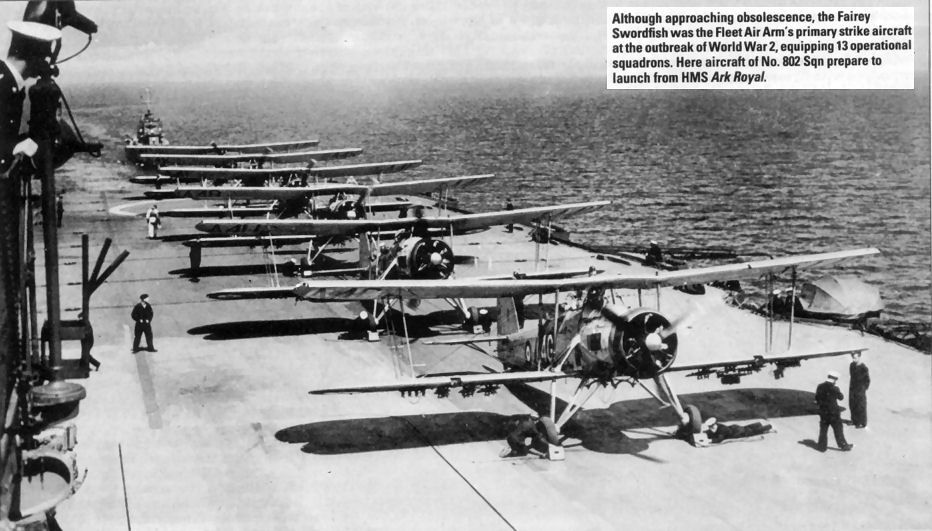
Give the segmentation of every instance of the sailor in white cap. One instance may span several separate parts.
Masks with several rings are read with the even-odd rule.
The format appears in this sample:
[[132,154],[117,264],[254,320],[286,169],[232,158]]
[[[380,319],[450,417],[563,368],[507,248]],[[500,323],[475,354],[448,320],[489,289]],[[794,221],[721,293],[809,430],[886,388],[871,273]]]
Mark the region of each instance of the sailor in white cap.
[[663,262],[663,257],[661,249],[659,243],[655,240],[650,240],[649,243],[650,246],[645,258],[644,264],[648,266],[653,266]]
[[33,140],[20,136],[26,79],[39,75],[53,52],[53,46],[61,37],[61,33],[57,28],[44,24],[34,22],[14,21],[7,24],[12,33],[8,56],[0,64],[0,173],[7,171],[12,164],[14,156],[20,154],[31,156],[35,154],[37,146]]
[[829,371],[826,376],[826,380],[817,387],[815,398],[819,408],[820,421],[817,448],[820,452],[825,452],[827,448],[827,436],[828,426],[832,427],[837,445],[843,451],[849,451],[855,446],[846,441],[843,428],[838,400],[843,400],[844,396],[836,384],[840,374],[835,371]]

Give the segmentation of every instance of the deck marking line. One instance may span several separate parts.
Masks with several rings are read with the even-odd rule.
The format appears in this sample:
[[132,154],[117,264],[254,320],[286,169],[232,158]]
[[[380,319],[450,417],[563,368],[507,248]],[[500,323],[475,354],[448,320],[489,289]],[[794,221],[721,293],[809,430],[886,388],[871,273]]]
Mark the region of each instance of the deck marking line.
[[431,442],[409,419],[401,417],[394,417],[405,421],[422,440],[429,445],[432,450],[473,490],[501,519],[512,531],[518,531],[497,508],[457,469]]
[[155,392],[147,359],[147,355],[146,351],[142,351],[135,354],[137,370],[148,420],[150,429],[161,429],[163,425],[159,412],[159,407],[155,397]]
[[125,511],[127,523],[127,529],[131,531],[131,526],[130,515],[128,505],[128,499],[126,485],[125,475],[122,451],[121,443],[118,443],[118,448],[121,472],[122,485],[123,489]]

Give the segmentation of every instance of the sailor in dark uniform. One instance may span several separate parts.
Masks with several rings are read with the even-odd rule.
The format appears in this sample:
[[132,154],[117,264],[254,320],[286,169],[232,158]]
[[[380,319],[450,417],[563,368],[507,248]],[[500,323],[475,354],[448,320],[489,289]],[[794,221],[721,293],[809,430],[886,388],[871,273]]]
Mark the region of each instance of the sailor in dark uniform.
[[40,74],[47,57],[51,56],[52,43],[62,37],[59,30],[49,25],[32,22],[13,21],[7,24],[12,32],[10,47],[6,59],[0,62],[0,173],[8,172],[16,155],[21,154],[31,156],[35,154],[37,146],[33,140],[20,135],[24,102],[26,94],[25,81]]
[[849,402],[851,413],[851,420],[856,428],[866,428],[867,424],[867,414],[866,407],[867,403],[866,392],[870,384],[870,377],[868,368],[863,362],[862,356],[860,352],[852,353],[852,361],[850,365]]
[[718,422],[716,418],[712,417],[705,422],[703,426],[711,443],[721,443],[723,440],[745,438],[765,434],[773,431],[773,427],[769,422],[763,421],[754,422],[746,425],[732,424],[723,424]]
[[827,448],[827,432],[830,425],[833,430],[835,439],[837,444],[842,451],[850,451],[854,445],[848,443],[845,439],[838,400],[843,400],[844,396],[836,384],[839,374],[832,370],[827,376],[826,380],[817,387],[815,399],[819,408],[820,426],[817,448],[820,452],[825,452]]
[[651,240],[649,249],[645,257],[644,265],[649,266],[654,266],[660,264],[663,260],[663,255],[660,247],[658,242],[654,240]]
[[148,294],[142,294],[140,297],[140,302],[135,305],[131,313],[131,317],[135,322],[134,339],[132,352],[135,353],[139,351],[141,337],[145,335],[148,351],[153,352],[157,351],[153,346],[151,322],[154,316],[154,312],[148,301]]

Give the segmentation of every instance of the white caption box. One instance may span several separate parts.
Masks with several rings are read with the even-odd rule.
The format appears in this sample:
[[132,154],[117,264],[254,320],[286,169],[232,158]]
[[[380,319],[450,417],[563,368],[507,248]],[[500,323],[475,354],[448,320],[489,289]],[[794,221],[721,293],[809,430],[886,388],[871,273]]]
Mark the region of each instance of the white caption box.
[[688,8],[684,7],[608,7],[607,12],[607,89],[912,89],[914,85],[915,33],[913,7],[869,7],[841,7],[747,8],[725,7]]

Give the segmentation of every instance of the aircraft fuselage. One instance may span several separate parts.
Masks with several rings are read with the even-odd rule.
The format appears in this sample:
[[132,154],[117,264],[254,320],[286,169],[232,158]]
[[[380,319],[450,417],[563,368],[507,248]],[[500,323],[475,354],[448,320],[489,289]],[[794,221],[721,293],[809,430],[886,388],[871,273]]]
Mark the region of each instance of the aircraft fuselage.
[[662,315],[652,310],[640,308],[628,312],[615,318],[608,317],[598,310],[573,309],[565,312],[556,324],[557,332],[554,340],[554,322],[552,318],[546,320],[535,330],[521,331],[511,335],[499,345],[498,354],[503,364],[510,370],[540,370],[548,366],[563,354],[575,336],[579,335],[579,343],[569,355],[562,367],[564,371],[600,380],[607,380],[618,377],[651,378],[661,373],[672,365],[675,359],[677,343],[675,333],[663,338],[660,348],[649,348],[647,337],[651,334],[670,326],[670,322]]

